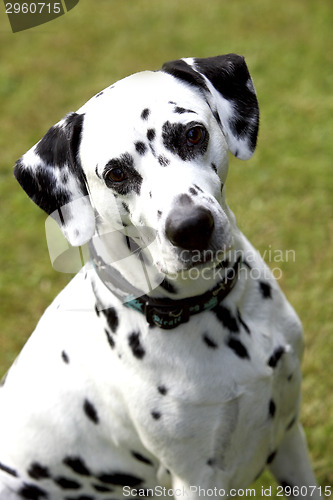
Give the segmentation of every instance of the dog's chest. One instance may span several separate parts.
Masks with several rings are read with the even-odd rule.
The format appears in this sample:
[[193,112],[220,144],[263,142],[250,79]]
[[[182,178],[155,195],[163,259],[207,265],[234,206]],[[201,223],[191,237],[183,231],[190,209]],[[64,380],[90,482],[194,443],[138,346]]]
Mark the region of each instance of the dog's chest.
[[[256,318],[254,329],[250,320],[240,312],[224,306],[218,310],[224,314],[225,327],[215,310],[192,317],[188,323],[170,331],[145,327],[142,315],[133,314],[125,308],[126,316],[123,326],[114,334],[109,330],[113,354],[116,358],[128,412],[145,447],[159,458],[167,468],[180,470],[188,463],[187,456],[200,449],[201,464],[214,463],[221,468],[231,469],[238,466],[238,460],[264,464],[268,456],[275,447],[288,424],[294,418],[298,402],[296,396],[299,386],[298,359],[282,337],[274,339],[267,330],[267,322],[261,324]],[[260,471],[253,471],[247,466],[247,474],[255,474]],[[246,454],[250,455],[244,460]]]

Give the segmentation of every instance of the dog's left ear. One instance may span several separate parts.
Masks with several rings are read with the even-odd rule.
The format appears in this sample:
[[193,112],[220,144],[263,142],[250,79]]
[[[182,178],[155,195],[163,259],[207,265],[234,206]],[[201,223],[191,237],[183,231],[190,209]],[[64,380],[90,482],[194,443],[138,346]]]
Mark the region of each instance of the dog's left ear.
[[82,245],[91,239],[95,230],[95,222],[93,209],[90,203],[85,181],[85,176],[79,161],[79,150],[84,114],[70,113],[62,120],[52,127],[40,141],[17,161],[14,170],[15,177],[31,199],[57,222],[70,244],[74,246]]
[[162,71],[166,72],[199,89],[204,96],[224,131],[230,152],[238,158],[245,160],[251,158],[256,146],[259,123],[259,109],[255,91],[247,66],[243,57],[235,54],[229,54],[206,58],[186,58],[166,63],[162,66]]

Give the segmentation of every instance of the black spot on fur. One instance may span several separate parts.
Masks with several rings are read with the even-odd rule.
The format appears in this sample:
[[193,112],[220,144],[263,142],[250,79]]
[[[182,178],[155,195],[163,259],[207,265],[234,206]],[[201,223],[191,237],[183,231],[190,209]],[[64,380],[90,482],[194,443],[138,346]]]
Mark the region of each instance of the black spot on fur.
[[151,460],[139,453],[134,451],[131,451],[131,453],[135,459],[136,458],[139,461],[148,465],[152,466],[154,464],[151,461]]
[[115,341],[114,341],[113,337],[107,329],[103,330],[105,331],[107,338],[109,344],[112,349],[114,349],[115,345]]
[[27,472],[29,476],[33,479],[38,480],[48,478],[50,477],[49,471],[47,467],[41,465],[37,462],[33,462]]
[[240,313],[239,309],[237,309],[237,318],[239,322],[243,327],[248,334],[250,334],[251,333],[249,327],[247,325],[243,320]]
[[169,165],[170,164],[170,160],[164,156],[162,155],[161,154],[158,158],[158,161],[161,166],[165,167]]
[[111,492],[113,491],[112,488],[107,487],[102,485],[94,484],[91,486],[95,489],[94,490],[102,493],[107,492]]
[[76,490],[81,488],[81,484],[78,482],[74,480],[63,476],[60,476],[54,479],[54,480],[57,485],[62,489],[67,490],[67,489]]
[[207,460],[207,465],[212,467],[213,466],[215,465],[216,461],[214,458],[211,458]]
[[216,165],[213,163],[211,163],[211,166],[215,173],[217,174],[218,173]]
[[149,146],[152,153],[155,158],[157,157],[156,152],[154,148],[150,142]]
[[290,421],[291,422],[287,425],[286,430],[290,430],[294,425],[296,422],[297,418],[296,416]]
[[199,192],[203,193],[203,191],[198,185],[194,185],[194,186]]
[[183,108],[183,107],[176,106],[173,111],[178,114],[191,113],[198,114],[195,111]]
[[158,392],[162,395],[166,395],[168,391],[167,388],[163,385],[159,386],[158,387]]
[[152,417],[156,420],[159,420],[161,417],[161,413],[158,411],[152,411],[151,413]]
[[102,179],[98,171],[98,165],[96,165],[95,169],[95,173],[98,178],[101,179]]
[[100,316],[100,312],[96,303],[95,308],[95,312],[98,317]]
[[215,349],[219,346],[205,333],[202,337],[204,342],[210,348]]
[[147,108],[146,108],[142,111],[141,116],[141,117],[143,120],[147,120],[150,114],[150,110]]
[[190,194],[195,196],[199,193],[192,187],[190,188],[189,189]]
[[39,487],[31,484],[24,484],[24,485],[18,492],[21,498],[25,499],[34,500],[40,500],[44,498],[47,499],[48,497],[46,491]]
[[155,129],[148,129],[147,133],[147,137],[149,141],[153,141],[154,140],[156,136],[156,132]]
[[273,452],[268,456],[267,461],[266,463],[269,464],[271,464],[273,461],[275,457],[277,452],[275,451]]
[[[79,495],[79,496],[72,497],[74,496],[66,497],[68,496],[64,497],[64,500],[96,500],[96,498],[92,496],[88,495]],[[106,498],[105,500],[107,500]]]
[[0,462],[0,470],[1,470],[6,473],[14,477],[18,477],[16,470]]
[[63,463],[76,473],[83,476],[90,476],[91,474],[89,470],[86,465],[81,458],[77,457],[67,456],[63,461]]
[[271,299],[272,297],[272,288],[270,284],[263,282],[260,281],[259,284],[259,288],[263,298],[267,299]]
[[238,333],[239,331],[239,326],[237,320],[232,314],[230,310],[226,307],[220,304],[213,309],[212,310],[215,314],[217,318],[222,324],[223,326],[229,330],[234,333]]
[[220,127],[222,127],[222,125],[220,117],[217,110],[214,110],[213,113],[213,115],[217,122]]
[[158,220],[162,215],[162,211],[158,210],[157,213]]
[[250,357],[246,348],[239,340],[232,337],[230,337],[227,343],[228,347],[232,349],[237,356],[244,359],[250,359]]
[[276,406],[275,402],[271,399],[269,402],[269,416],[273,418],[275,416],[276,410]]
[[103,95],[104,93],[104,91],[103,91],[99,92],[99,93],[95,95],[95,97],[99,97]]
[[118,472],[114,472],[112,473],[103,473],[98,476],[98,480],[103,483],[115,485],[120,486],[136,486],[140,485],[144,480],[134,475]]
[[89,400],[85,399],[83,407],[84,411],[86,415],[94,424],[98,424],[99,423],[99,419],[98,414],[95,408],[91,402]]
[[286,481],[281,481],[280,484],[283,489],[288,488],[290,488],[290,490],[288,494],[287,497],[289,497],[290,496],[290,492],[291,491],[293,490],[293,486],[290,482]]
[[129,213],[130,213],[130,211],[128,205],[123,201],[122,200],[122,205],[126,212]]
[[117,330],[119,323],[119,321],[117,313],[115,309],[116,308],[111,307],[103,310],[103,314],[105,315],[108,325],[112,332],[115,333]]
[[268,361],[268,365],[273,368],[275,368],[277,365],[280,359],[284,353],[285,352],[285,348],[282,346],[278,346],[274,351],[270,357]]
[[141,359],[145,356],[145,351],[140,342],[140,333],[138,332],[133,332],[128,336],[129,342],[129,346],[131,349],[133,354],[136,358]]
[[186,135],[188,130],[192,127],[198,126],[195,122],[185,125],[181,123],[171,123],[168,121],[164,123],[162,130],[162,137],[164,146],[172,153],[177,155],[184,161],[188,161],[194,159],[199,155],[203,155],[207,149],[209,137],[208,131],[207,130],[203,136],[203,140],[196,145],[192,145],[188,143]]
[[68,356],[66,352],[64,351],[62,351],[61,355],[64,362],[64,363],[69,364],[70,361]]
[[143,155],[147,152],[147,148],[146,144],[140,141],[135,143],[135,148],[137,152],[141,155]]

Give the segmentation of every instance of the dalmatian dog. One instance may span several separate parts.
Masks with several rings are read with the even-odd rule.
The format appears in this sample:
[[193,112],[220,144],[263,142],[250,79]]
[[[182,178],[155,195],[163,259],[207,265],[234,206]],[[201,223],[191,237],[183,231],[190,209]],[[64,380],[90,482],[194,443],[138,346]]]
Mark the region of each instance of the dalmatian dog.
[[240,231],[224,199],[229,151],[242,161],[251,157],[256,145],[259,113],[256,93],[243,57],[233,54],[207,58],[186,58],[164,64],[161,70],[138,73],[120,81],[100,93],[51,128],[42,139],[15,164],[15,176],[31,199],[56,220],[73,249],[86,257],[84,267],[48,308],[0,387],[0,500],[113,500],[146,496],[190,499],[233,496],[242,488],[247,488],[268,466],[280,486],[280,496],[298,497],[300,487],[304,498],[320,499],[300,422],[300,365],[303,347],[301,323],[260,256]]

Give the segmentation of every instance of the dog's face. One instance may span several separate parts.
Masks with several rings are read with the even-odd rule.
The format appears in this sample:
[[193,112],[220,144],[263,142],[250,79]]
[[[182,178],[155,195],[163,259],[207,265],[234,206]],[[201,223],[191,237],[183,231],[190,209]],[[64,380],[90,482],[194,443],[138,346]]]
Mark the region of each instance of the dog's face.
[[34,201],[57,219],[69,241],[76,246],[90,240],[96,229],[106,231],[131,226],[152,228],[157,237],[150,249],[155,265],[165,273],[172,273],[201,264],[230,249],[233,244],[231,223],[223,195],[228,165],[228,150],[242,159],[250,157],[255,147],[258,127],[258,107],[252,83],[243,58],[233,55],[205,59],[189,59],[167,63],[159,72],[143,72],[124,79],[92,98],[76,113],[71,114],[52,128],[41,141],[18,162],[15,171],[18,180]]

